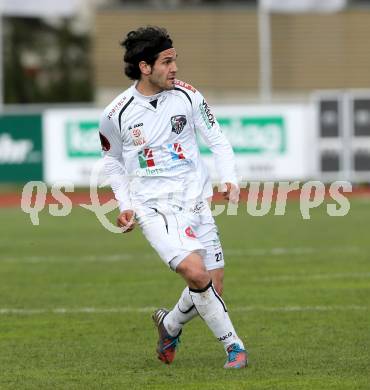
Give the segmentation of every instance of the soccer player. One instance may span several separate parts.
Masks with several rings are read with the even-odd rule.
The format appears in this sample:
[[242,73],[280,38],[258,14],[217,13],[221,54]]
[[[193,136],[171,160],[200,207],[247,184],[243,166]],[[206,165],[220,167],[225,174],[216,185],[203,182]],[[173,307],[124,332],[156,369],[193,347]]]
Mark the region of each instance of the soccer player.
[[176,51],[166,30],[158,27],[142,27],[129,33],[121,44],[125,49],[124,59],[126,75],[136,83],[114,99],[105,109],[100,122],[100,136],[105,162],[105,170],[120,208],[117,224],[125,232],[131,231],[137,221],[146,238],[168,267],[184,278],[187,284],[173,310],[159,309],[154,312],[153,318],[159,333],[157,356],[163,363],[170,364],[174,359],[183,325],[199,314],[214,335],[223,344],[227,357],[224,368],[244,368],[248,362],[246,350],[231,321],[225,304],[222,298],[224,258],[216,226],[207,201],[212,195],[212,188],[206,168],[201,158],[197,141],[197,133],[202,136],[215,156],[215,163],[225,190],[225,198],[237,202],[239,192],[232,149],[205,99],[194,87],[177,79]]

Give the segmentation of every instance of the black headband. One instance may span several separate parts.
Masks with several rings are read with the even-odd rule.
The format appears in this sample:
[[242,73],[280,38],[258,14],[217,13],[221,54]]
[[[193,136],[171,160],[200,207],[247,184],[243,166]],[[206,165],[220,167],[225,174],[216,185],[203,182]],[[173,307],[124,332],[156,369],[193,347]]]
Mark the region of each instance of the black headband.
[[160,45],[156,53],[154,54],[158,54],[163,51],[166,50],[173,48],[172,42],[171,40],[167,40],[163,42],[162,45]]
[[173,48],[172,41],[170,40],[165,40],[165,41],[160,44],[162,45],[160,45],[154,49],[155,48],[149,48],[145,50],[143,50],[138,57],[138,61],[146,61],[154,57],[163,51]]

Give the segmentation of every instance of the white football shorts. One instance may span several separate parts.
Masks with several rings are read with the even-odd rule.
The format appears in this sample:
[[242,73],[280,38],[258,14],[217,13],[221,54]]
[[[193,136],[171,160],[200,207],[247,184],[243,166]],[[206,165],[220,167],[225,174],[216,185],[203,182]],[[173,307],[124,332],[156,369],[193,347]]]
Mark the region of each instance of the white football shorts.
[[197,203],[193,210],[185,210],[175,206],[169,207],[165,210],[160,210],[154,207],[141,207],[136,216],[137,221],[142,230],[145,237],[161,258],[171,269],[176,270],[177,265],[192,252],[198,252],[202,257],[207,271],[224,267],[224,258],[217,227],[207,202],[202,201]]

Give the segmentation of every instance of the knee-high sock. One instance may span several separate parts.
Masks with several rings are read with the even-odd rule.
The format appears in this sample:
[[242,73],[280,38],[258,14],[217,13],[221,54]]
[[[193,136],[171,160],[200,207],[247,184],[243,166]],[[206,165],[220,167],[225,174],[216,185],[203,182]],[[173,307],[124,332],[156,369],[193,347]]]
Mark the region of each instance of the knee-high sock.
[[225,350],[230,344],[237,343],[244,349],[244,345],[237,335],[228,314],[226,306],[222,299],[215,290],[211,281],[204,289],[199,290],[189,289],[192,300],[198,312],[215,336],[224,346]]
[[175,336],[179,333],[183,326],[185,324],[198,315],[190,294],[189,288],[187,286],[183,291],[181,295],[179,300],[173,308],[167,315],[164,320],[164,324],[167,330],[171,336]]

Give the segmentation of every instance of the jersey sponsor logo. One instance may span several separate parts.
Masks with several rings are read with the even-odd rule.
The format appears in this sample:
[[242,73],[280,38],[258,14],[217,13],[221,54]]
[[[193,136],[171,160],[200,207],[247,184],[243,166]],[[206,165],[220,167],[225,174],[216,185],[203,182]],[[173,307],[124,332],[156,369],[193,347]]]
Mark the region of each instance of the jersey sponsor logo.
[[[155,152],[151,149],[147,148],[139,152],[138,155],[139,165],[141,167],[135,170],[135,174],[140,177],[145,176],[156,176],[160,175],[171,176],[176,174],[180,170],[193,164],[191,160],[187,159],[184,154],[181,146],[178,142],[173,144],[167,144],[167,148],[169,153],[170,153],[171,159],[164,164],[166,165],[157,165],[155,162]],[[161,153],[158,158],[161,159]]]
[[154,156],[153,158],[153,153],[152,149],[149,149],[147,148],[137,154],[139,155],[138,156],[140,168],[154,167],[155,165]]
[[108,115],[108,119],[110,120],[121,108],[126,99],[126,97],[123,97],[111,110]]
[[177,133],[175,134],[180,134],[183,130],[186,124],[187,124],[187,120],[185,115],[177,115],[171,117],[171,122],[172,132]]
[[167,147],[171,155],[171,159],[174,160],[186,159],[185,158],[182,148],[180,143],[176,143],[172,144],[167,144]]
[[187,83],[180,80],[175,80],[175,83],[174,84],[178,86],[182,87],[193,92],[194,94],[196,91],[196,89],[191,85]]
[[191,210],[192,213],[195,214],[199,214],[205,209],[206,205],[207,204],[203,201],[199,201]]
[[143,123],[137,123],[139,124],[134,124],[132,127],[131,124],[128,128],[130,131],[132,128],[136,128],[144,126],[143,125]]
[[156,168],[158,167],[146,167],[148,168],[138,169],[135,172],[136,175],[140,177],[149,176],[157,176],[162,175],[165,171],[162,167]]
[[146,142],[142,132],[142,129],[139,128],[143,126],[143,123],[139,123],[132,126],[129,126],[128,130],[130,131],[130,134],[134,145],[136,146],[140,146],[145,144]]
[[139,168],[135,170],[135,175],[140,177],[149,176],[172,176],[176,175],[178,171],[186,167],[186,168],[190,166],[191,162],[188,160],[177,160],[179,161],[170,166],[159,166]]
[[215,125],[215,118],[208,105],[206,101],[203,98],[203,101],[199,106],[200,111],[203,119],[208,129],[209,129]]
[[185,229],[185,233],[188,237],[192,238],[196,238],[195,234],[190,226]]
[[106,152],[110,150],[111,146],[109,141],[100,131],[99,133],[100,141],[102,149],[102,150]]

